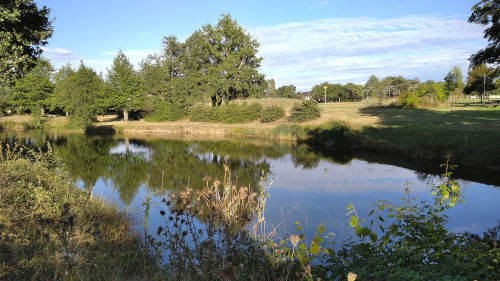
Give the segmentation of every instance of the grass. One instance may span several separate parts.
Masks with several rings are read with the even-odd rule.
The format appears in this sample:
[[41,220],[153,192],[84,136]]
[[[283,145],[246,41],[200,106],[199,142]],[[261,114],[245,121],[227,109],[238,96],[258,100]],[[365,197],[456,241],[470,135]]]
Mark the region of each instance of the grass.
[[[389,106],[394,100],[388,100],[380,108],[373,102],[342,102],[326,103],[326,110],[323,104],[319,105],[322,114],[319,118],[296,125],[287,121],[286,118],[263,124],[258,120],[243,124],[234,124],[195,122],[184,120],[169,122],[146,122],[142,120],[126,122],[118,120],[113,116],[101,116],[95,126],[106,126],[119,128],[118,132],[125,134],[166,134],[208,136],[250,136],[310,140],[314,141],[314,137],[322,131],[326,131],[337,121],[345,122],[351,131],[352,140],[347,145],[385,152],[396,153],[416,158],[432,159],[442,161],[447,153],[451,153],[454,163],[494,168],[500,167],[500,160],[494,155],[500,155],[500,106],[491,104],[482,105],[478,102],[460,101],[433,108],[404,109]],[[285,109],[285,114],[289,117],[291,108],[301,100],[281,98],[245,100],[249,103],[257,102],[266,107],[278,105]],[[50,127],[62,128],[66,122],[64,117],[51,118],[46,124]],[[1,117],[0,122],[25,122],[29,116]],[[323,138],[330,133],[321,133]]]
[[139,237],[131,232],[131,220],[123,213],[100,200],[91,198],[88,192],[77,187],[52,156],[50,150],[46,153],[35,151],[16,145],[0,145],[0,230],[0,280],[150,280],[160,273],[155,262],[143,251]]

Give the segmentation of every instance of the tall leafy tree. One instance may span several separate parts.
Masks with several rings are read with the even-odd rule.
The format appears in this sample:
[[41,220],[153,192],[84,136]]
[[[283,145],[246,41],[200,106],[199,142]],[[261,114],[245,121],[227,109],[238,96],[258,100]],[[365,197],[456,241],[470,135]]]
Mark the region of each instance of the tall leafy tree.
[[194,33],[186,42],[186,47],[191,55],[189,64],[192,70],[196,70],[194,76],[197,83],[205,88],[206,94],[210,96],[213,105],[220,105],[225,101],[263,94],[265,86],[265,80],[263,75],[258,72],[262,58],[257,56],[259,43],[254,39],[228,14],[221,16],[216,26],[209,24],[202,27],[202,29]]
[[463,76],[461,70],[458,66],[454,66],[448,73],[444,78],[446,91],[448,94],[457,92],[461,92],[463,88]]
[[142,109],[144,101],[143,93],[141,89],[141,81],[139,75],[133,68],[133,66],[123,52],[120,50],[114,60],[111,69],[108,69],[107,77],[106,98],[106,103],[110,109],[123,110],[123,117],[124,121],[128,121],[129,111]]
[[265,95],[269,97],[272,97],[276,95],[275,80],[273,79],[268,79],[270,80],[266,80],[267,84],[267,87],[265,91]]
[[53,31],[51,21],[49,18],[50,9],[44,6],[40,8],[31,0],[2,0],[0,3],[0,86],[6,87],[15,83],[15,79],[21,77],[36,65],[36,61],[40,56],[42,52],[41,46],[47,45],[47,39],[51,36]]
[[475,93],[481,95],[481,102],[483,102],[483,92],[494,90],[495,86],[493,82],[495,77],[495,72],[484,64],[481,64],[476,66],[469,70],[467,79],[467,83],[463,91],[468,94]]
[[500,65],[500,1],[496,0],[481,0],[471,8],[472,12],[468,20],[471,23],[479,24],[484,26],[488,26],[484,31],[484,38],[488,40],[488,46],[472,55],[469,59],[472,66],[475,66],[486,63],[491,64]]
[[280,86],[277,90],[276,88],[276,95],[280,97],[289,98],[299,98],[299,95],[297,94],[296,87],[293,85],[282,85],[284,86]]
[[96,118],[97,114],[101,113],[102,111],[100,104],[102,103],[102,93],[104,86],[101,77],[92,69],[86,66],[85,66],[82,61],[77,71],[73,74],[69,76],[68,85],[68,89],[71,89],[71,97],[66,104],[66,108],[69,113],[70,122],[72,126],[82,128],[89,127]]
[[371,87],[372,87],[376,90],[380,90],[380,81],[375,75],[371,75],[365,85],[366,88]]
[[72,95],[75,86],[73,80],[72,76],[75,72],[72,68],[71,63],[66,63],[68,64],[62,66],[54,75],[53,78],[55,85],[54,94],[51,100],[50,105],[50,110],[55,111],[58,109],[63,110],[68,117],[69,104],[71,103]]
[[39,59],[36,65],[23,77],[17,80],[16,81],[14,89],[14,96],[11,102],[17,109],[20,112],[26,112],[31,110],[32,114],[34,110],[39,111],[43,114],[49,103],[49,99],[53,94],[54,88],[54,84],[52,81],[53,68],[49,61],[44,59]]

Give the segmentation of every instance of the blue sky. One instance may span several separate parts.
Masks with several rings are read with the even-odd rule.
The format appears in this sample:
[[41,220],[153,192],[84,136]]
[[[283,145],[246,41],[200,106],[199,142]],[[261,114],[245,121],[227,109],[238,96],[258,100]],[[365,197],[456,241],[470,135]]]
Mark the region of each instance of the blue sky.
[[307,90],[320,82],[364,83],[372,73],[378,76],[401,75],[410,78],[441,80],[452,66],[457,65],[466,73],[469,55],[488,44],[482,37],[483,27],[466,23],[471,7],[478,1],[450,0],[395,1],[391,0],[367,1],[327,0],[249,1],[165,1],[93,0],[80,1],[72,0],[35,0],[37,4],[46,6],[52,9],[54,33],[45,49],[45,54],[57,68],[69,61],[76,67],[80,60],[97,70],[105,73],[117,51],[121,48],[136,66],[147,55],[162,50],[161,41],[164,36],[173,35],[183,39],[207,22],[215,24],[222,13],[230,13],[234,19],[260,42],[259,54],[264,58],[260,71],[276,81],[276,85],[293,84],[300,90]]

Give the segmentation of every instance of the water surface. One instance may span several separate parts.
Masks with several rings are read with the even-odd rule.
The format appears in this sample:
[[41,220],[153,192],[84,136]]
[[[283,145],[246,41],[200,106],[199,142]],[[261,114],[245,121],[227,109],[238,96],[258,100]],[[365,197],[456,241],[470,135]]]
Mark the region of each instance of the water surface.
[[[51,142],[54,152],[62,161],[79,186],[92,191],[93,196],[98,196],[126,210],[137,218],[137,227],[140,228],[143,211],[143,203],[148,195],[152,200],[150,227],[152,231],[161,221],[159,211],[164,205],[160,201],[171,192],[189,187],[200,188],[205,185],[204,177],[209,176],[213,179],[224,177],[223,163],[228,163],[232,172],[231,177],[235,184],[253,189],[261,185],[270,187],[265,216],[270,226],[278,226],[278,232],[284,236],[294,231],[294,221],[300,221],[307,229],[310,236],[321,222],[325,224],[327,231],[335,234],[339,242],[352,235],[346,216],[346,205],[353,201],[361,217],[365,217],[373,207],[372,203],[379,200],[400,201],[406,187],[410,189],[410,195],[427,200],[431,199],[429,188],[442,181],[440,174],[444,172],[439,162],[420,161],[408,159],[396,155],[378,154],[370,152],[336,149],[324,150],[304,144],[291,144],[262,140],[237,139],[218,141],[209,141],[140,137],[93,137],[80,134],[59,135],[38,133],[16,134],[3,132],[2,139],[40,145],[47,141]],[[447,212],[449,219],[448,227],[455,231],[481,232],[495,225],[500,218],[500,188],[500,178],[497,172],[471,167],[460,167],[454,174],[463,188],[466,204],[458,205]]]

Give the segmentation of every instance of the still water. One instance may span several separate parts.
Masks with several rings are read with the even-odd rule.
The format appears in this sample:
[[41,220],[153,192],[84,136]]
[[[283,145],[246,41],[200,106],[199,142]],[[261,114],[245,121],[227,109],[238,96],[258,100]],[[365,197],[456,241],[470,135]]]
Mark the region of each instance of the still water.
[[[122,208],[136,218],[137,228],[141,227],[145,198],[152,197],[149,225],[152,233],[161,222],[160,210],[164,205],[160,201],[172,191],[181,190],[187,187],[200,188],[204,186],[204,176],[221,179],[224,175],[223,165],[227,160],[232,172],[232,180],[239,186],[246,186],[252,189],[259,185],[270,186],[265,215],[270,226],[278,226],[278,232],[284,236],[293,232],[295,220],[301,222],[310,236],[320,223],[324,223],[327,231],[336,234],[336,241],[342,241],[352,235],[346,216],[346,205],[353,201],[361,218],[366,216],[373,207],[372,203],[382,199],[397,203],[404,194],[405,187],[409,188],[411,197],[431,201],[430,187],[443,181],[440,176],[444,171],[439,162],[417,161],[398,156],[360,151],[333,149],[326,151],[303,144],[290,144],[261,140],[238,139],[226,140],[191,140],[151,137],[94,137],[81,134],[49,135],[34,132],[23,135],[3,132],[2,139],[40,145],[50,140],[54,152],[81,188],[91,189],[94,197],[99,197]],[[454,231],[481,232],[496,225],[500,217],[500,177],[498,171],[490,171],[473,167],[458,167],[454,174],[463,190],[465,202],[446,212],[449,217],[448,227]]]

